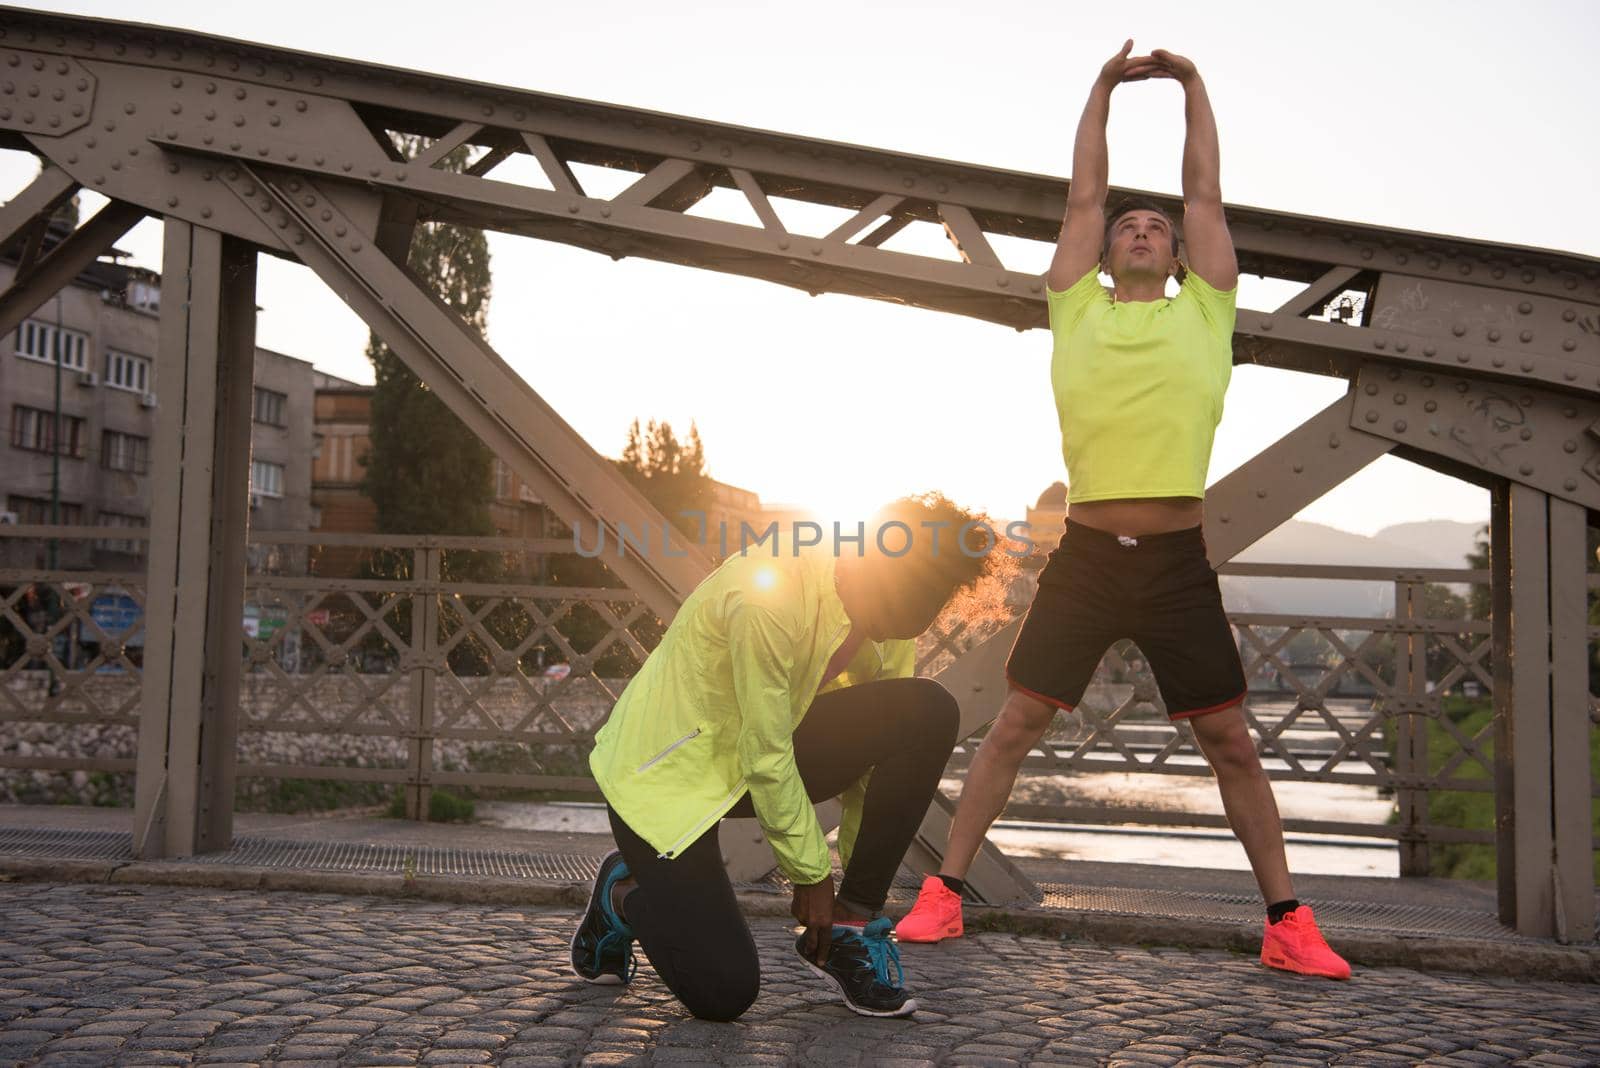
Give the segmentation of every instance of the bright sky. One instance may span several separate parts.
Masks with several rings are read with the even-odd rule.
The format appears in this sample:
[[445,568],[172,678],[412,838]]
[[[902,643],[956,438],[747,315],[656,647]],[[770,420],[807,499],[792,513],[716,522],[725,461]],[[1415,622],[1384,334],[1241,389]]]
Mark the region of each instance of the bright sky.
[[[1219,116],[1225,199],[1239,204],[1600,256],[1600,218],[1591,205],[1600,155],[1591,108],[1600,95],[1600,6],[1591,3],[1361,2],[1321,5],[1207,3],[1080,4],[1026,0],[1009,4],[817,0],[805,5],[617,0],[599,7],[456,0],[449,5],[391,2],[374,18],[370,6],[278,0],[269,8],[176,0],[35,5],[69,13],[146,21],[325,54],[918,154],[1066,176],[1075,123],[1092,76],[1129,35],[1140,53],[1162,46],[1196,60]],[[713,475],[777,501],[801,503],[853,519],[898,493],[932,488],[1001,517],[1017,517],[1063,469],[1048,376],[1049,336],[843,296],[814,297],[765,283],[640,260],[619,261],[549,243],[490,235],[496,277],[488,339],[599,451],[616,456],[631,418],[698,421]],[[305,270],[262,257],[259,342],[346,377],[370,382],[363,324]],[[1483,519],[1489,506],[1483,491],[1395,460],[1382,460],[1301,515],[1359,533],[1424,518]],[[1245,367],[1236,370],[1210,471],[1213,482],[1342,393],[1341,381]],[[1118,89],[1110,129],[1112,183],[1177,193],[1182,135],[1181,90],[1167,81]],[[143,264],[159,265],[159,225],[148,221],[121,243]],[[0,198],[31,176],[32,161],[0,152]],[[1000,249],[1012,269],[1043,270],[1047,246]],[[1284,291],[1244,280],[1242,305],[1271,308]]]

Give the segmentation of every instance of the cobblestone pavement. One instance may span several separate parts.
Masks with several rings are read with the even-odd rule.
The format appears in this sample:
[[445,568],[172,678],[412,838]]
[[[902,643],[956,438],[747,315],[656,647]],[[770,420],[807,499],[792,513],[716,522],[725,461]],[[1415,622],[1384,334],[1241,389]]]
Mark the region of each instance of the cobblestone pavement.
[[792,956],[785,924],[769,918],[754,921],[766,976],[760,1000],[738,1024],[710,1024],[687,1018],[644,962],[630,989],[589,987],[566,971],[573,914],[330,895],[75,885],[0,884],[0,1064],[272,1063],[583,1065],[659,1063],[857,1065],[1182,1064],[1594,1064],[1600,1057],[1600,987],[1366,968],[1342,985],[1270,972],[1249,958],[1217,951],[1149,950],[990,934],[941,945],[902,947],[909,981],[923,1007],[912,1020],[871,1020],[849,1014]]

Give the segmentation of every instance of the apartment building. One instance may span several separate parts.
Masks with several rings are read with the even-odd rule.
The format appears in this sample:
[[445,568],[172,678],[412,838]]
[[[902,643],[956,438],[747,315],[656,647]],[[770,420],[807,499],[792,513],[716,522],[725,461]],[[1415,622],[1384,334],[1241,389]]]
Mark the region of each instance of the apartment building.
[[[70,568],[124,569],[142,567],[144,543],[115,536],[115,528],[148,525],[153,489],[151,442],[164,398],[156,361],[161,293],[159,274],[122,263],[117,251],[93,264],[0,341],[0,414],[8,423],[4,462],[0,462],[0,520],[24,524],[58,523],[107,527],[107,537],[96,542],[60,543],[57,565]],[[312,366],[304,360],[257,348],[252,413],[251,524],[257,530],[308,530],[311,525],[311,462],[315,451]],[[9,285],[18,267],[15,254],[0,258],[0,287]],[[64,237],[62,227],[46,243]]]

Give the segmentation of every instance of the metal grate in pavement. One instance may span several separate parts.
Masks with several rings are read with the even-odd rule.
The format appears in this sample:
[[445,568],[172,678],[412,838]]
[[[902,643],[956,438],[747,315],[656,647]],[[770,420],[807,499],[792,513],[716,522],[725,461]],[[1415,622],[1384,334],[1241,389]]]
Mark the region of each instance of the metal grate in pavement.
[[[588,855],[418,847],[395,844],[353,843],[238,837],[229,851],[179,858],[175,863],[299,870],[524,879],[547,882],[585,883],[595,878],[600,858]],[[1117,916],[1157,916],[1177,921],[1202,921],[1257,925],[1262,909],[1255,896],[1041,882],[1042,910]],[[1319,923],[1325,930],[1413,938],[1460,938],[1496,942],[1534,942],[1499,924],[1492,913],[1453,908],[1319,899],[1316,906]],[[123,831],[0,829],[0,855],[36,859],[133,861],[131,835]],[[921,878],[903,867],[890,894],[890,911],[904,910],[913,901]],[[787,883],[775,876],[756,884],[741,884],[741,890],[787,891]]]
[[286,869],[398,874],[472,876],[566,882],[593,880],[599,860],[585,855],[472,850],[387,844],[326,842],[238,837],[229,850],[186,858],[189,863]]
[[35,859],[90,860],[132,860],[132,833],[91,830],[44,830],[0,828],[0,856],[14,856]]

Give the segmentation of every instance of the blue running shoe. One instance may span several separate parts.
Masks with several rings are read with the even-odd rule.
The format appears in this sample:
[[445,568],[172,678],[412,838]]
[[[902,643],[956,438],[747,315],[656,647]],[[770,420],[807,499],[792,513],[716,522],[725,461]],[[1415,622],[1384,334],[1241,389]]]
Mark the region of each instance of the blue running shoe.
[[796,940],[795,948],[810,969],[829,981],[840,991],[848,1008],[861,1015],[880,1017],[904,1016],[916,1012],[917,1004],[905,991],[897,946],[892,938],[893,924],[886,916],[871,920],[864,928],[834,925],[828,960],[824,966],[820,966],[805,956],[803,932]]
[[571,959],[574,973],[587,982],[602,985],[624,985],[630,981],[635,971],[633,948],[635,934],[616,913],[611,904],[611,891],[616,882],[627,877],[629,872],[620,852],[613,849],[601,862],[586,912],[571,942]]

